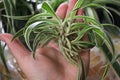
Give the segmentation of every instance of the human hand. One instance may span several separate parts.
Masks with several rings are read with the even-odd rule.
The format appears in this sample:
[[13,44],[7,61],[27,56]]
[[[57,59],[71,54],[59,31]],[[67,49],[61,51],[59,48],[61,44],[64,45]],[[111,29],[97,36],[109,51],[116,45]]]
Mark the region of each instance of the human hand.
[[[59,50],[58,45],[53,42],[53,41],[49,43],[46,47],[42,48],[39,47],[36,52],[35,60],[30,52],[28,51],[18,39],[17,39],[12,42],[11,43],[12,35],[8,34],[0,34],[0,39],[5,41],[10,49],[13,55],[16,59],[21,69],[27,78],[27,80],[75,80],[77,77],[78,70],[77,66],[73,65],[66,60],[62,55]],[[59,6],[56,12],[57,15],[62,19],[64,19],[66,15],[68,15],[71,11],[77,0],[70,0],[69,5],[68,3],[64,3]],[[87,70],[88,70],[89,64],[89,51],[85,51],[81,53],[81,55],[85,64]],[[82,9],[78,10],[77,15],[82,15],[83,13]]]

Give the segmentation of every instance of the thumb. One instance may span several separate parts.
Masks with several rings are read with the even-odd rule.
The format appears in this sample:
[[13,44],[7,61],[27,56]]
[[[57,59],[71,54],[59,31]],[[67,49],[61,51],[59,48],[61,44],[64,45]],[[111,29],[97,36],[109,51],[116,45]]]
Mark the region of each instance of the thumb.
[[29,52],[25,47],[20,41],[21,40],[15,39],[15,40],[11,42],[11,40],[13,36],[11,34],[3,33],[5,34],[0,34],[0,40],[4,41],[6,43],[10,50],[12,54],[16,59],[19,63],[20,59],[24,58],[24,57],[29,55],[30,54],[30,50]]

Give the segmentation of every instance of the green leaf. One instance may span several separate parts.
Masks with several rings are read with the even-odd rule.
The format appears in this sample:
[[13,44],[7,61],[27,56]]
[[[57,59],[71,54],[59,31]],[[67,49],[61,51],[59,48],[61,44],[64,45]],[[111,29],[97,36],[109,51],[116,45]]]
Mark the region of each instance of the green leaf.
[[26,29],[29,28],[33,31],[40,30],[38,31],[50,28],[55,28],[55,29],[59,28],[55,26],[59,24],[54,20],[46,19],[42,19],[38,21],[36,21],[30,24],[28,23],[30,25],[25,26]]
[[93,36],[96,46],[99,47],[104,44],[104,42],[103,38],[102,38],[97,34],[93,32],[94,34],[94,38]]
[[53,38],[54,40],[54,37],[50,35],[46,36],[46,37],[43,41],[41,45],[43,47],[47,45]]
[[[36,32],[36,30],[40,30],[38,31],[41,32],[46,33],[43,31],[49,30],[49,31],[46,32],[50,32],[50,29],[51,26],[55,28],[53,25],[57,24],[56,23],[54,20],[44,19],[42,19],[42,20],[34,23],[30,25],[25,29],[24,33],[24,37],[27,45],[30,50],[33,51],[31,47],[29,42],[30,40],[30,36],[31,32]],[[46,36],[47,36],[47,35],[46,34]],[[36,48],[35,47],[35,49],[36,49]]]
[[[6,15],[11,16],[13,16],[14,15],[12,10],[14,9],[12,7],[14,6],[12,2],[12,0],[3,0],[3,2],[5,10]],[[7,18],[7,24],[8,22],[7,31],[9,33],[13,33],[14,35],[15,31],[15,28],[13,19]]]
[[25,29],[24,34],[25,41],[29,49],[32,51],[32,49],[29,42],[31,40],[29,38],[32,31],[34,27],[35,27],[41,23],[42,23],[41,20],[40,22],[36,22],[28,26],[29,27]]
[[37,48],[43,39],[44,37],[45,39],[45,34],[44,33],[40,33],[38,34],[37,34],[34,40],[33,45],[33,56],[35,59],[35,52]]
[[105,56],[111,64],[111,66],[117,75],[116,76],[120,77],[120,67],[119,69],[120,65],[116,60],[114,63],[111,63],[112,59],[113,61],[113,56],[106,44],[104,43],[100,48],[102,49],[100,50],[104,50],[103,51],[105,55]]
[[67,46],[71,52],[71,48],[72,49],[70,40],[67,38],[65,38]]
[[108,7],[106,6],[107,9],[114,12],[119,16],[120,16],[120,11],[111,7]]
[[97,7],[101,8],[107,12],[111,17],[114,23],[114,19],[111,13],[106,7],[99,4],[90,3],[90,4],[83,6],[83,8],[92,7]]
[[118,35],[119,37],[120,30],[119,26],[112,24],[102,24],[102,25],[105,29],[105,30],[109,32],[109,34],[117,36]]
[[113,63],[119,60],[120,56],[120,54],[116,54],[118,55],[114,56],[113,60],[110,62]]
[[92,17],[94,19],[96,19],[96,21],[99,21],[98,15],[96,10],[95,9],[91,7],[87,7],[85,10],[85,15]]
[[89,31],[95,28],[93,27],[85,26],[87,27],[85,27],[80,31],[78,31],[78,34],[76,35],[78,35],[76,39],[72,41],[73,43],[80,40],[82,38],[83,38],[84,35]]
[[78,0],[73,8],[73,9],[70,15],[71,19],[72,19],[73,16],[75,16],[77,11],[81,6],[84,1],[85,0]]
[[[42,31],[38,34],[36,36],[33,43],[33,53],[36,53],[35,52],[35,51],[39,45],[40,46],[43,47],[47,44],[48,44],[49,41],[50,43],[50,39],[51,41],[54,37],[54,36],[48,33],[49,34],[45,33],[49,31],[46,30],[44,31]],[[34,54],[34,55],[35,55],[36,54]]]
[[84,41],[79,41],[74,44],[81,46],[79,47],[88,48],[92,48],[96,45],[95,44],[90,42]]
[[101,24],[98,22],[100,21],[98,21],[93,18],[89,16],[84,16],[76,15],[78,16],[74,16],[73,19],[84,19],[82,20],[86,19],[87,23],[86,26],[88,23],[88,25],[92,24],[97,25],[101,27]]
[[[78,65],[77,64],[75,60],[71,58],[70,50],[67,48],[63,46],[62,49],[63,49],[63,53],[62,51],[64,57],[71,63],[74,65]],[[71,53],[78,54],[76,52],[72,51],[71,52]]]
[[106,77],[109,70],[109,66],[107,65],[102,76],[101,80],[105,80]]
[[86,72],[83,60],[82,61],[81,55],[78,60],[80,60],[81,64],[82,70],[81,80],[86,80]]
[[73,30],[81,29],[87,25],[88,24],[82,23],[72,23],[70,30],[71,29],[70,31],[75,31]]
[[118,54],[116,58],[117,61],[120,57],[120,54]]
[[103,11],[103,14],[104,18],[107,22],[108,23],[112,24],[113,23],[110,16],[109,15],[106,11]]
[[[47,23],[45,24],[52,27],[56,27],[56,28],[60,26],[55,26],[53,25],[58,25],[59,23],[55,20],[47,18],[49,19],[46,18],[49,17],[49,14],[38,14],[29,19],[25,26],[26,27],[27,27],[32,24],[36,22],[43,21],[41,22]],[[52,25],[54,26],[51,26]]]
[[12,41],[17,38],[23,35],[24,29],[23,27],[22,29],[17,32],[13,37],[11,41]]
[[80,69],[81,67],[79,62],[78,64],[78,79],[76,80],[81,80],[81,77],[80,74],[81,76],[80,71],[81,73]]
[[17,20],[27,20],[31,17],[34,15],[32,15],[20,16],[15,16],[3,15],[5,17]]
[[50,1],[51,3],[52,8],[56,11],[56,10],[60,4],[67,1],[68,0],[52,0]]
[[[94,32],[100,36],[103,40],[103,41],[107,46],[113,55],[114,51],[114,47],[111,40],[108,35],[103,31],[105,30],[103,30],[98,27],[98,30],[97,28],[93,30],[95,31]],[[96,25],[95,27],[97,27]],[[101,44],[101,46],[102,46],[102,45]]]
[[99,0],[94,0],[93,3],[104,5],[105,4],[110,4],[120,6],[120,1],[118,0],[101,0],[97,1]]
[[[38,33],[41,32],[43,30],[49,29],[51,25],[52,26],[50,23],[47,23],[47,22],[42,22],[42,23],[40,23],[40,24],[33,28],[33,31],[34,33]],[[54,26],[54,25],[53,25]]]
[[41,13],[37,14],[33,16],[27,21],[26,26],[27,26],[35,22],[48,17],[53,17],[48,13]]
[[43,10],[44,9],[51,14],[51,16],[59,22],[61,23],[61,20],[60,19],[55,13],[51,6],[46,2],[45,1],[42,5]]

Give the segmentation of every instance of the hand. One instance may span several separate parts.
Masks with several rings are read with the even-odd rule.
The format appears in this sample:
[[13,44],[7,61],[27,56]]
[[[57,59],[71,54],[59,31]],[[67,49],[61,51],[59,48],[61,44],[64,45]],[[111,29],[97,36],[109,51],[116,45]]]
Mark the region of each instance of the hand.
[[[58,46],[58,45],[53,42],[50,42],[46,47],[42,48],[39,47],[36,52],[36,59],[34,60],[32,55],[31,52],[28,51],[18,39],[17,39],[12,42],[11,41],[11,40],[13,36],[9,34],[0,34],[0,39],[6,42],[6,43],[10,49],[13,55],[16,59],[21,69],[27,78],[27,80],[76,80],[77,78],[78,68],[67,61],[62,55],[59,51]],[[59,6],[56,12],[57,15],[62,19],[64,19],[67,14],[72,10],[77,0],[70,0],[69,5],[68,3],[64,3]],[[89,51],[84,51],[86,52],[82,52],[81,55],[85,64],[85,66],[88,72],[89,64],[89,60],[90,54],[89,56]],[[77,15],[82,15],[83,11],[80,9],[79,11],[78,9]]]

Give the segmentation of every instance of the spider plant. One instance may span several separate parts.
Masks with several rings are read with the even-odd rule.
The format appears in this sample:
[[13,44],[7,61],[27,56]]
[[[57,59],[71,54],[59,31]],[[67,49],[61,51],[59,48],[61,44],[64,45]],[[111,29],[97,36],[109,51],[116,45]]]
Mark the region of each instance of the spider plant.
[[[43,2],[42,7],[43,10],[45,10],[44,12],[37,14],[30,18],[26,24],[24,28],[23,28],[15,34],[14,39],[21,36],[24,36],[26,44],[33,54],[34,59],[35,57],[35,53],[38,46],[44,47],[46,45],[52,40],[54,40],[59,46],[61,52],[66,59],[67,60],[72,64],[78,66],[79,68],[82,67],[82,76],[78,75],[78,79],[79,80],[81,79],[84,80],[86,79],[86,74],[83,61],[80,55],[80,52],[86,50],[90,49],[96,46],[102,50],[103,50],[104,54],[108,61],[108,63],[106,66],[106,68],[102,78],[101,79],[103,80],[107,74],[107,72],[109,69],[109,67],[112,67],[114,70],[119,80],[120,78],[120,65],[117,60],[119,57],[120,56],[115,57],[115,52],[113,43],[110,37],[106,31],[104,27],[105,24],[100,23],[98,19],[97,18],[93,16],[89,16],[89,15],[86,10],[85,12],[87,13],[84,15],[75,15],[78,9],[81,8],[87,10],[93,10],[90,8],[96,7],[104,9],[107,13],[108,14],[112,17],[112,16],[108,9],[100,4],[99,5],[99,1],[95,0],[91,0],[87,1],[83,0],[78,0],[70,14],[67,16],[66,16],[64,20],[60,19],[55,13],[53,9],[47,2]],[[33,44],[30,43],[30,39],[33,35],[35,36],[33,42]],[[88,41],[86,41],[82,38],[86,35],[88,36]],[[82,19],[83,21],[81,24],[78,20],[78,19]],[[108,24],[112,26],[114,25],[110,24]],[[78,74],[81,72],[79,70]],[[75,20],[74,24],[73,21],[73,20]],[[50,19],[53,18],[55,19]],[[108,25],[107,23],[106,25]]]

